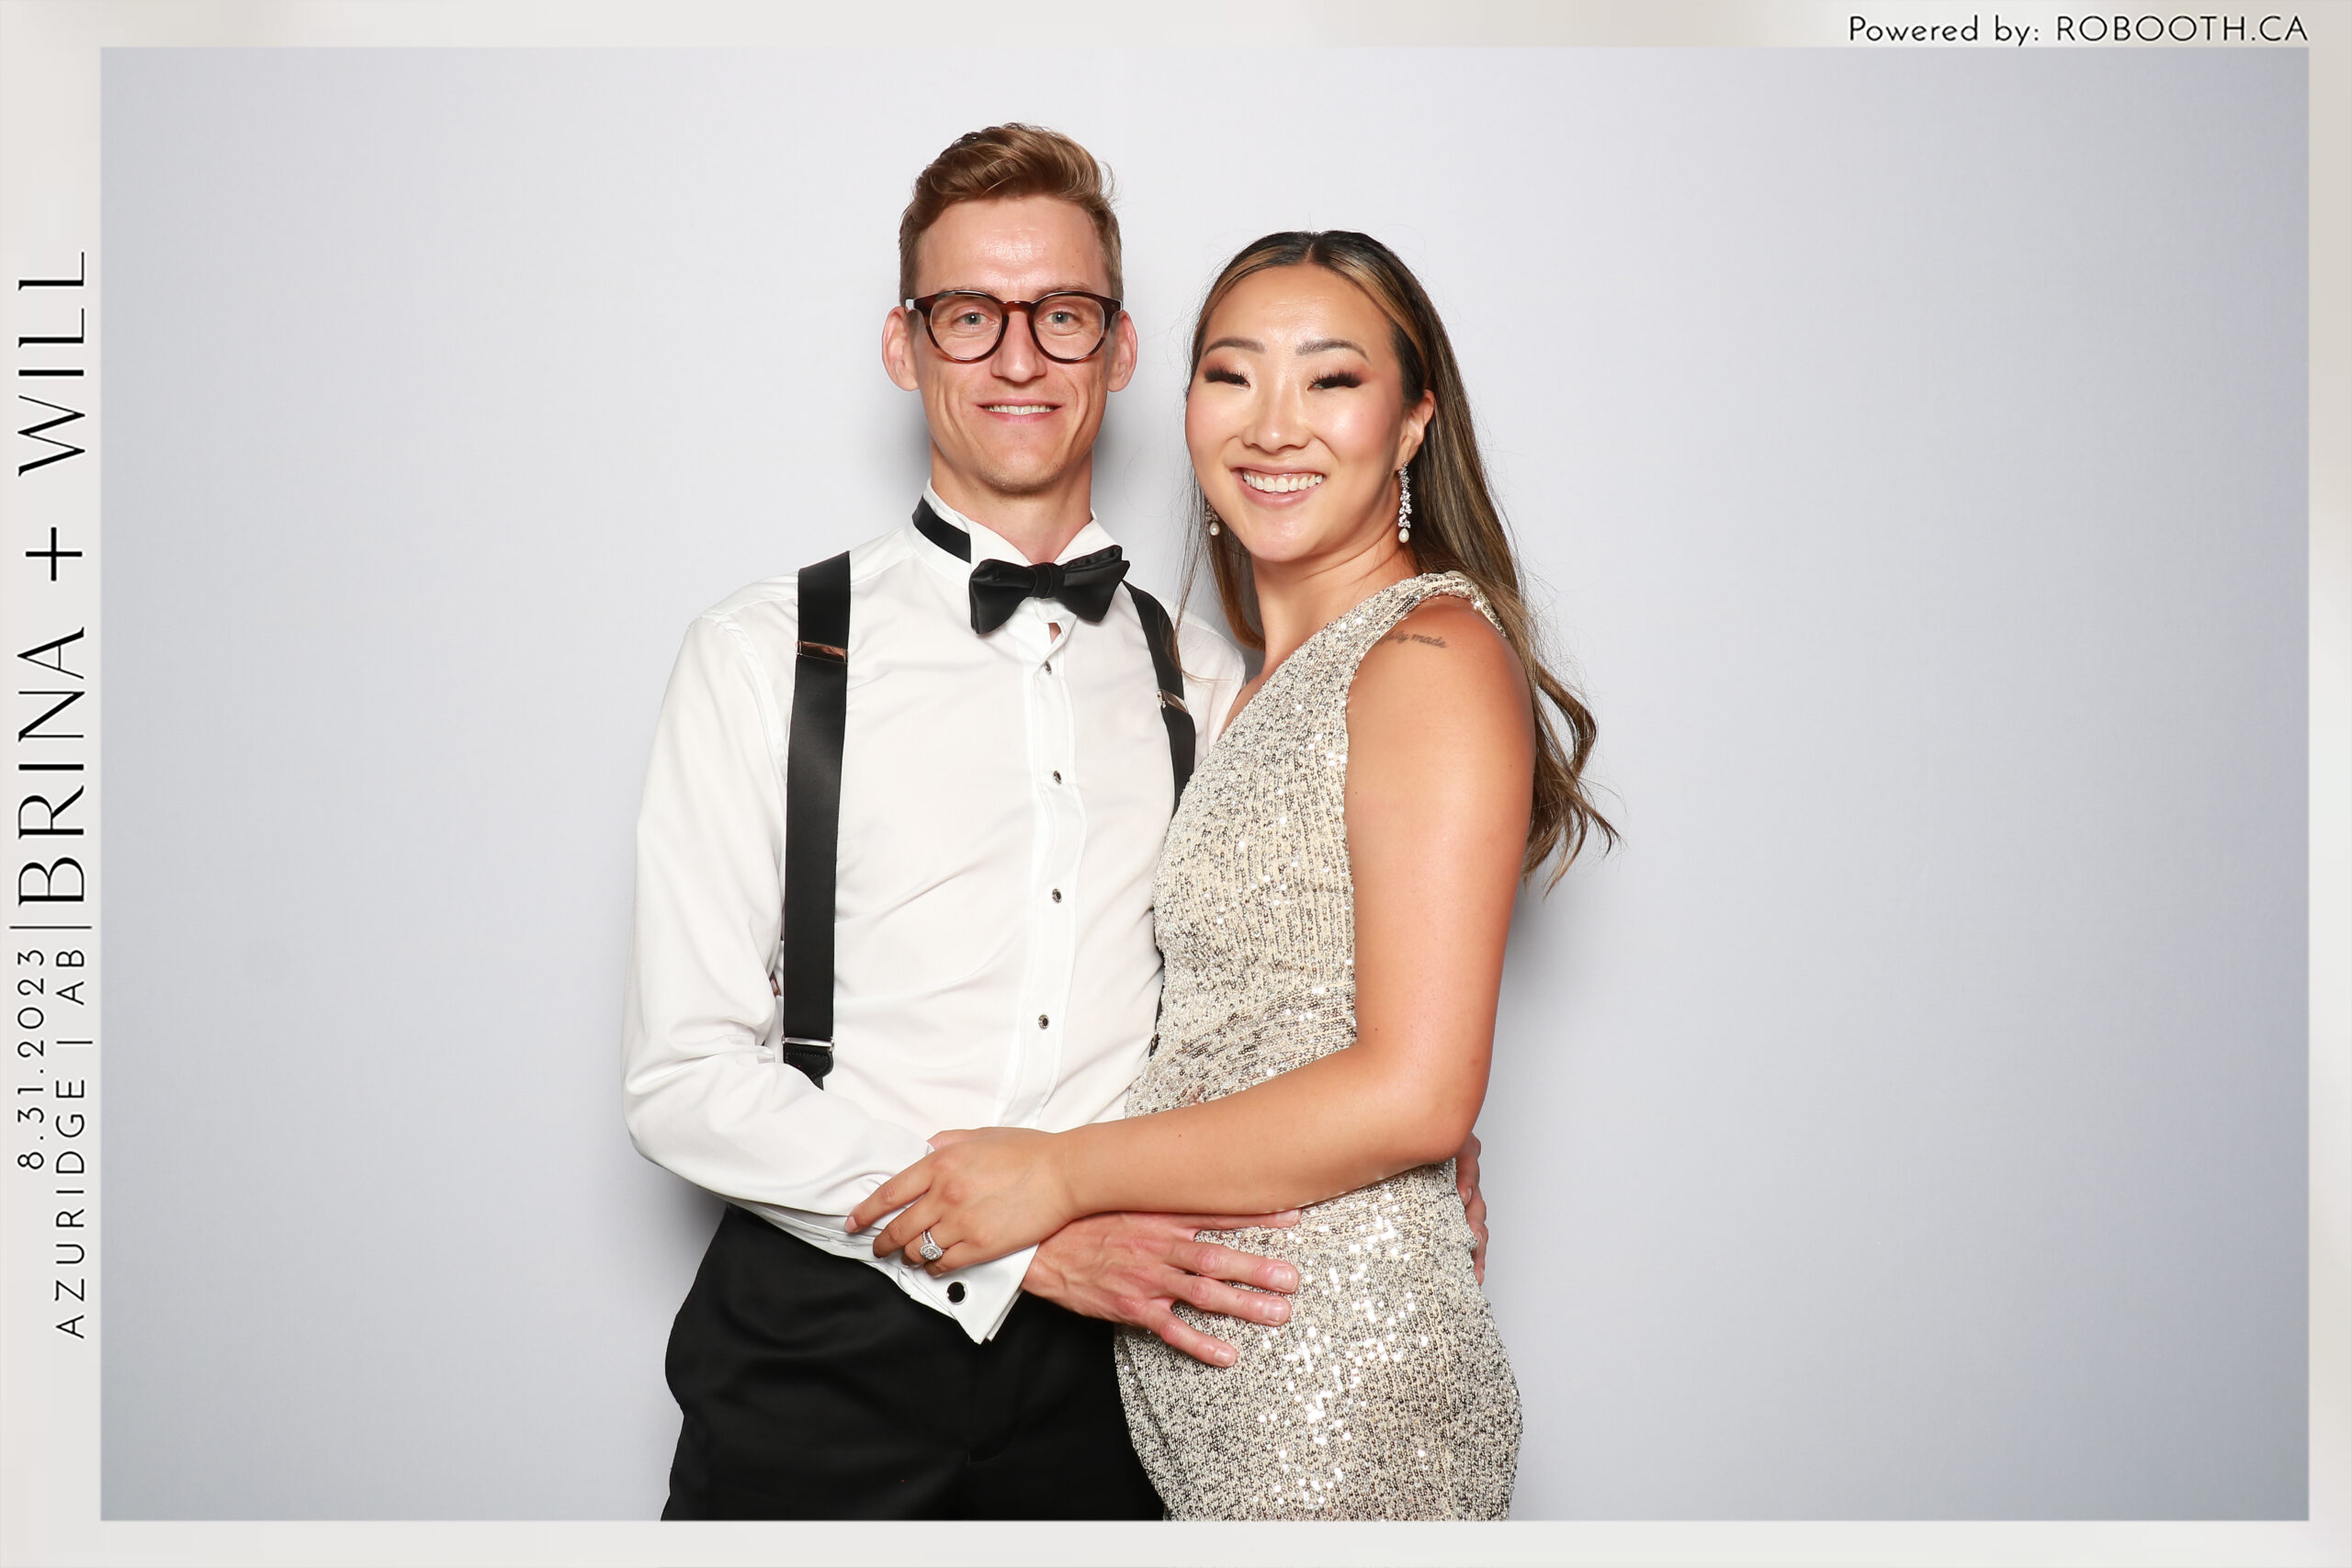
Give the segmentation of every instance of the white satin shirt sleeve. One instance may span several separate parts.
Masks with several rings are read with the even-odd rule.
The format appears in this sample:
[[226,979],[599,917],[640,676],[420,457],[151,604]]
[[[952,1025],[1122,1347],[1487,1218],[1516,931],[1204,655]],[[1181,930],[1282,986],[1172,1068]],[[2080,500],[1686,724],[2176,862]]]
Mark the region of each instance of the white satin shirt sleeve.
[[929,1151],[923,1136],[870,1115],[845,1097],[822,1091],[775,1055],[780,1010],[770,979],[779,937],[785,815],[782,783],[789,691],[775,691],[740,626],[717,611],[693,623],[669,684],[653,744],[638,828],[636,898],[623,1040],[625,1122],[637,1150],[688,1181],[748,1208],[813,1245],[879,1269],[912,1297],[953,1317],[976,1342],[991,1337],[1016,1298],[1034,1248],[937,1279],[897,1259],[875,1259],[868,1238],[847,1234],[846,1214],[875,1188]]

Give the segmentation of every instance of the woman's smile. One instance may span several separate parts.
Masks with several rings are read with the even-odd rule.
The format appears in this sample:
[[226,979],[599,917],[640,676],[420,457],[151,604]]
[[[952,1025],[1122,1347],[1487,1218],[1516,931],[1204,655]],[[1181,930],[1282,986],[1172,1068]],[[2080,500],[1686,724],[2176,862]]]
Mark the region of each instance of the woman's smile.
[[1257,496],[1261,504],[1282,506],[1295,504],[1325,481],[1326,474],[1313,470],[1274,470],[1238,467],[1233,470],[1239,483]]

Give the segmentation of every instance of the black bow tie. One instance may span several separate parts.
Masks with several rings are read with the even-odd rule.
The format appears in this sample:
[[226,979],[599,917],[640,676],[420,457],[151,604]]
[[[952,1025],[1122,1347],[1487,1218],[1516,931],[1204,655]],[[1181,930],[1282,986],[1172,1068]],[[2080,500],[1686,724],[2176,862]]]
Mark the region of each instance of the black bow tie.
[[1128,567],[1120,547],[1114,546],[1066,562],[1028,565],[996,559],[984,560],[971,571],[968,591],[973,631],[985,636],[1003,625],[1025,600],[1032,598],[1057,599],[1088,624],[1099,623],[1107,613]]
[[[993,559],[983,561],[971,571],[968,589],[971,624],[976,634],[987,635],[1001,627],[1029,597],[1057,599],[1089,624],[1099,623],[1107,613],[1128,568],[1120,547],[1114,546],[1067,562],[1030,565]],[[925,501],[919,505],[914,523],[926,538],[962,559],[970,558],[969,536],[944,522]]]

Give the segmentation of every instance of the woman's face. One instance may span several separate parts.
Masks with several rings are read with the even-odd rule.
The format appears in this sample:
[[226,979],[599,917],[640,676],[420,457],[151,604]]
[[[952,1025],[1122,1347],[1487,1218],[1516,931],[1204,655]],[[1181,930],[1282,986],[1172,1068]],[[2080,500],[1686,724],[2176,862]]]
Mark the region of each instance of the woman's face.
[[1387,319],[1363,290],[1324,267],[1304,265],[1261,270],[1243,279],[1216,307],[1206,328],[1207,345],[1186,395],[1186,439],[1198,481],[1216,514],[1258,562],[1310,564],[1395,540],[1396,472],[1416,452],[1435,403],[1427,391],[1408,410]]

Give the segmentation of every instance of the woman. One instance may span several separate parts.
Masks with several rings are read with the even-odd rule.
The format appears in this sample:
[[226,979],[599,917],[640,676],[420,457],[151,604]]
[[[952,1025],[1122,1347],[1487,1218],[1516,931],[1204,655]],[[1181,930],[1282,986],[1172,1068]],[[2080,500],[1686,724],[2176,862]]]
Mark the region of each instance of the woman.
[[[1155,1054],[1127,1100],[1128,1119],[1053,1135],[1018,1128],[942,1134],[934,1153],[881,1187],[850,1219],[858,1230],[905,1204],[874,1244],[942,1272],[1017,1250],[1087,1213],[1124,1209],[1261,1214],[1305,1205],[1297,1226],[1242,1233],[1236,1244],[1295,1262],[1302,1280],[1286,1323],[1250,1330],[1231,1367],[1208,1367],[1132,1331],[1117,1348],[1132,1436],[1174,1517],[1503,1517],[1508,1514],[1520,1427],[1516,1389],[1476,1270],[1451,1166],[1483,1101],[1508,925],[1519,880],[1608,828],[1578,783],[1593,730],[1587,710],[1538,661],[1506,534],[1487,489],[1453,351],[1431,303],[1403,263],[1366,235],[1329,231],[1268,235],[1229,262],[1209,291],[1193,334],[1185,431],[1204,504],[1203,539],[1230,624],[1266,658],[1180,803],[1158,874],[1154,913],[1167,966]],[[1530,683],[1566,720],[1565,743]]]

